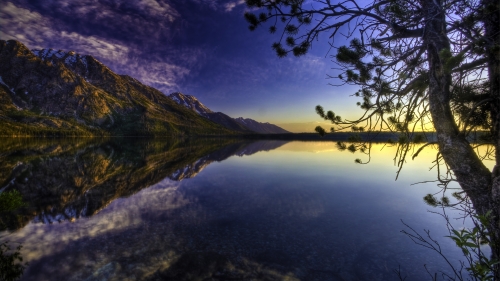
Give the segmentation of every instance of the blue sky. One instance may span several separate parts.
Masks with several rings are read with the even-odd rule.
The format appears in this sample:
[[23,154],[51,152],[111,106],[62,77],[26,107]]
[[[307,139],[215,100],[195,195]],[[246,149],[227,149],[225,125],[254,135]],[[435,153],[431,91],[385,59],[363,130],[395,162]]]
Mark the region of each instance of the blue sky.
[[247,8],[242,0],[143,0],[137,1],[115,0],[81,0],[77,1],[59,0],[26,0],[8,1],[2,0],[0,7],[0,39],[17,39],[31,48],[50,48],[74,51],[94,56],[119,74],[127,74],[168,94],[175,91],[196,96],[200,101],[213,110],[223,112],[232,117],[246,117],[262,122],[272,122],[294,132],[312,131],[320,120],[313,110],[318,103],[344,117],[351,118],[362,112],[355,106],[357,99],[349,96],[357,90],[352,87],[333,87],[327,84],[336,82],[326,78],[328,74],[335,74],[328,49],[327,41],[318,41],[306,56],[298,58],[291,56],[281,59],[276,56],[270,45],[278,40],[277,35],[268,34],[266,25],[251,33],[243,16]]

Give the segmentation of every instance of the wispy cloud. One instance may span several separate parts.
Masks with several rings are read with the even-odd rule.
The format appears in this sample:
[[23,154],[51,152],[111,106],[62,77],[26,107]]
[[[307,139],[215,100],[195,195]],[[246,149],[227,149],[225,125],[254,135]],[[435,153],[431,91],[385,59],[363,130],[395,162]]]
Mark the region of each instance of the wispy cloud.
[[64,44],[69,48],[73,47],[72,49],[79,52],[83,54],[89,54],[97,57],[115,61],[120,60],[126,60],[129,50],[127,46],[121,44],[108,41],[102,38],[91,36],[84,36],[80,34],[73,32],[70,33],[63,31],[60,34],[61,39],[66,40],[70,43]]
[[230,12],[236,7],[240,5],[241,5],[245,4],[245,0],[237,0],[239,1],[234,1],[224,4],[225,12]]
[[[223,100],[229,98],[235,99],[235,95],[256,95],[258,91],[275,91],[275,97],[281,92],[295,91],[304,87],[309,88],[312,81],[318,84],[327,84],[323,81],[329,69],[328,61],[313,55],[308,54],[305,56],[298,58],[293,57],[282,59],[277,58],[272,52],[270,47],[267,53],[260,53],[261,57],[254,55],[246,57],[239,57],[235,59],[231,57],[210,57],[207,61],[215,61],[209,78],[201,79],[195,84],[186,86],[195,93],[203,90],[214,89],[209,92],[210,97],[214,99]],[[260,49],[257,53],[262,52]]]
[[15,6],[13,3],[9,2],[0,7],[0,25],[5,28],[0,29],[0,38],[7,40],[13,39],[21,42],[32,48],[44,48],[71,49],[84,54],[90,54],[99,58],[120,59],[126,58],[129,48],[122,44],[94,36],[86,36],[74,32],[60,31],[55,28],[51,20],[36,12],[32,12],[26,9]]
[[[167,93],[179,90],[179,81],[183,80],[200,61],[203,56],[202,48],[188,48],[181,51],[172,46],[161,46],[160,41],[169,42],[175,31],[175,25],[170,24],[181,16],[170,4],[164,1],[149,0],[133,1],[98,1],[84,0],[69,3],[61,0],[43,2],[42,11],[50,10],[57,13],[58,18],[54,18],[50,13],[42,14],[8,1],[0,7],[0,38],[6,40],[18,40],[33,49],[48,48],[67,50],[72,50],[84,55],[92,55],[118,73],[131,75],[144,83],[157,88]],[[95,34],[89,34],[89,30],[60,21],[65,16],[85,20],[98,21],[101,25],[99,30],[93,30]],[[123,33],[127,36],[117,36],[113,33]],[[153,51],[160,45],[159,51]]]
[[180,90],[177,82],[185,78],[184,77],[190,73],[189,69],[185,67],[165,62],[157,62],[148,60],[140,59],[135,60],[131,59],[128,64],[122,66],[122,72],[127,73],[132,72],[137,79],[146,84],[161,90],[167,94],[171,92]]
[[155,17],[160,17],[165,18],[169,21],[172,22],[181,15],[169,4],[163,1],[149,0],[141,0],[137,2],[131,1],[127,1],[134,5],[139,9],[145,12],[145,14],[154,16]]
[[217,10],[219,8],[219,4],[217,0],[189,0],[192,2],[196,3],[198,5],[203,5],[210,8],[214,10]]
[[0,38],[8,40],[9,39],[18,40],[33,47],[40,47],[45,38],[54,36],[56,32],[52,29],[49,21],[38,13],[30,11],[26,9],[17,7],[17,6],[9,2],[0,5],[0,26],[3,26],[0,30]]
[[[92,55],[119,74],[127,74],[150,86],[154,87],[167,94],[177,90],[197,96],[213,104],[226,104],[216,110],[238,112],[253,105],[257,108],[290,100],[290,95],[301,95],[311,92],[311,85],[325,85],[325,74],[330,72],[328,60],[312,52],[300,58],[289,57],[278,60],[271,48],[272,42],[279,39],[264,32],[249,32],[242,13],[245,0],[81,0],[77,1],[57,0],[36,1],[24,0],[4,0],[0,6],[0,39],[17,39],[32,49],[52,48]],[[255,109],[255,116],[244,115],[255,119],[260,115]]]

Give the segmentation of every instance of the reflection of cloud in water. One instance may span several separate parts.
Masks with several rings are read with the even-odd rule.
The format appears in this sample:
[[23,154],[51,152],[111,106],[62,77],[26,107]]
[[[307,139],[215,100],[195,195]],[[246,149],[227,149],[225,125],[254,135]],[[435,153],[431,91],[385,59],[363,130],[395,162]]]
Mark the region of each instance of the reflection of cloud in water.
[[[51,225],[30,223],[19,232],[10,234],[8,239],[25,244],[22,254],[31,265],[26,273],[29,278],[40,280],[56,279],[73,280],[155,280],[162,278],[168,280],[189,280],[189,273],[216,275],[219,271],[241,280],[255,279],[259,276],[268,276],[267,280],[299,280],[290,272],[283,272],[264,266],[258,262],[242,257],[235,259],[226,254],[236,241],[220,240],[218,235],[213,235],[216,230],[208,223],[213,222],[213,215],[207,214],[204,205],[196,202],[199,198],[191,196],[186,197],[185,192],[179,190],[181,183],[166,179],[127,198],[117,199],[101,212],[93,217],[81,219],[74,223],[67,222]],[[213,248],[228,243],[228,248],[222,254]],[[207,244],[208,251],[198,252],[201,243],[205,238]],[[228,212],[238,211],[238,205],[234,205]]]
[[185,205],[189,203],[177,190],[180,185],[180,183],[167,178],[150,187],[139,192],[139,193],[128,199],[122,199],[123,203],[128,207],[124,208],[131,211],[139,211],[139,208],[146,208],[152,211],[156,211],[171,210]]
[[[41,257],[51,255],[64,249],[67,245],[76,241],[118,232],[130,228],[140,227],[143,222],[142,213],[146,209],[151,212],[163,212],[173,210],[189,203],[177,190],[179,183],[166,179],[148,188],[143,190],[129,198],[118,199],[114,201],[100,213],[88,219],[81,219],[74,224],[66,221],[50,225],[33,223],[28,224],[22,231],[15,232],[9,235],[9,240],[23,243],[25,247],[23,250],[23,255],[27,261],[40,259]],[[54,240],[59,242],[54,244]],[[53,244],[47,248],[48,244]]]
[[0,182],[8,182],[6,189],[18,189],[27,205],[19,210],[0,216],[0,230],[21,228],[31,221],[46,223],[54,223],[66,220],[72,221],[97,214],[118,198],[127,197],[166,178],[179,181],[186,178],[193,178],[214,161],[222,161],[234,155],[250,155],[262,150],[272,150],[285,142],[255,142],[228,140],[220,142],[210,142],[201,140],[188,142],[157,142],[151,143],[147,141],[123,142],[118,141],[82,143],[77,150],[78,140],[68,146],[54,141],[30,142],[20,144],[10,141],[0,146],[0,161]]
[[[7,239],[24,243],[23,253],[30,263],[25,279],[44,280],[189,280],[190,273],[212,277],[219,272],[227,272],[222,278],[239,280],[264,279],[252,274],[266,274],[268,280],[300,279],[305,280],[371,280],[394,280],[393,270],[401,260],[416,281],[420,276],[415,264],[428,259],[428,251],[421,251],[398,232],[401,227],[400,218],[419,220],[427,207],[421,202],[421,187],[409,199],[408,192],[400,187],[409,180],[393,183],[390,159],[382,156],[394,150],[385,150],[374,161],[374,165],[358,165],[355,172],[346,165],[343,156],[358,157],[349,153],[326,153],[322,155],[306,152],[334,146],[332,142],[306,148],[312,143],[298,143],[297,149],[306,153],[291,153],[287,151],[264,153],[244,158],[234,157],[201,173],[196,177],[181,183],[166,178],[126,198],[117,199],[95,216],[78,220],[74,223],[65,222],[53,225],[31,224],[19,231],[8,235]],[[216,161],[241,150],[236,144],[225,153],[215,153],[210,159]],[[170,175],[181,167],[191,166],[183,163],[165,174]],[[432,260],[433,267],[441,266]],[[433,226],[426,220],[426,226]]]

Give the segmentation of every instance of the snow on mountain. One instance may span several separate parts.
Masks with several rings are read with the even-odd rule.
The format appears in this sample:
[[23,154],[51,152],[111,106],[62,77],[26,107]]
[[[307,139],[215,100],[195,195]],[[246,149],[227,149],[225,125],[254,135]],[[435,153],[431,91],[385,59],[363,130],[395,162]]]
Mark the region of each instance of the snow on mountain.
[[205,117],[207,117],[208,112],[209,113],[214,113],[210,109],[201,103],[196,97],[189,95],[185,95],[179,92],[177,92],[169,95],[169,97],[177,103],[186,107],[192,110]]
[[3,80],[1,76],[0,77],[0,84],[4,85],[6,87],[10,90],[11,93],[15,94],[14,89],[9,87]]
[[47,60],[53,63],[57,60],[62,61],[67,65],[72,67],[79,62],[85,66],[85,70],[87,67],[87,56],[83,56],[72,51],[66,52],[62,50],[46,49],[40,50],[32,50],[33,53],[40,58],[45,61]]

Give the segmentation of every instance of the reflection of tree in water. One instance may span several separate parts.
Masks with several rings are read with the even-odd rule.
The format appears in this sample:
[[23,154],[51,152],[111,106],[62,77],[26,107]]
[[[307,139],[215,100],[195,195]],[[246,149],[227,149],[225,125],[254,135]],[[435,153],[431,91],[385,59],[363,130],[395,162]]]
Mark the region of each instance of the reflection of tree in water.
[[270,146],[230,140],[197,140],[183,141],[175,139],[150,140],[138,139],[120,139],[102,140],[84,139],[62,140],[6,140],[0,148],[0,185],[6,190],[18,190],[27,204],[19,210],[3,214],[0,219],[4,222],[0,229],[20,229],[30,221],[48,223],[59,222],[67,220],[73,221],[81,217],[88,217],[97,213],[117,198],[129,196],[168,177],[175,180],[193,177],[213,161],[221,161],[232,155],[242,155],[275,148],[284,144],[284,142],[277,142]]
[[[6,281],[17,280],[22,275],[27,264],[26,263],[22,263],[23,259],[20,252],[22,248],[20,244],[14,249],[11,248],[11,244],[7,241],[0,243],[0,280]],[[6,212],[12,211],[17,209],[24,205],[21,195],[17,190],[2,192],[0,189],[0,228],[4,228],[5,224],[2,220],[2,214]]]
[[283,280],[296,281],[300,280],[292,272],[284,273],[255,262],[242,258],[238,260],[229,260],[226,256],[213,252],[206,252],[202,253],[196,252],[189,252],[182,255],[167,269],[155,272],[148,280],[227,280]]

